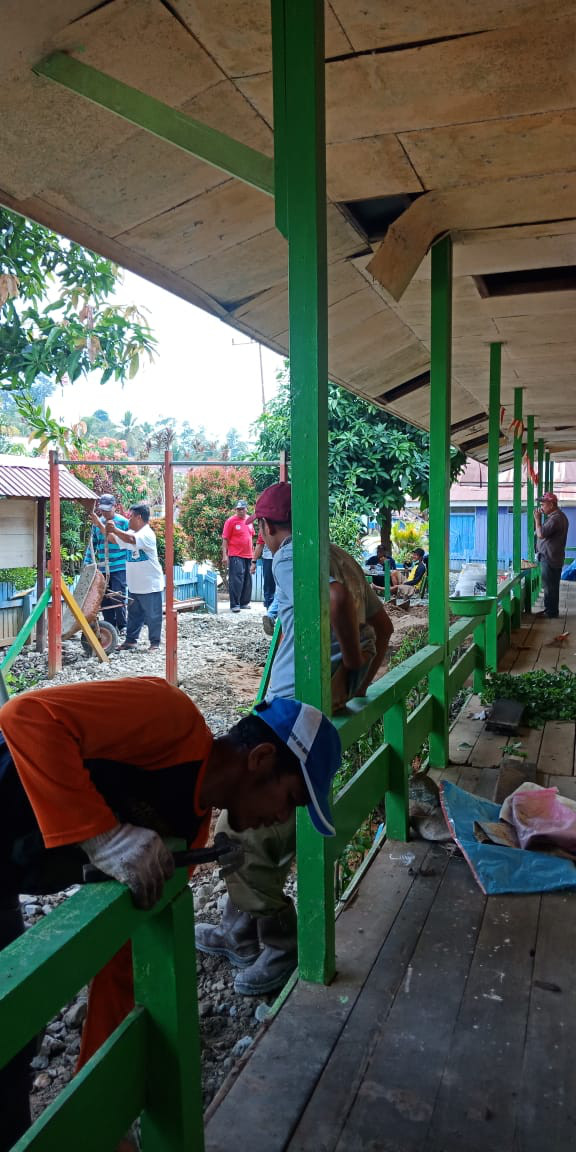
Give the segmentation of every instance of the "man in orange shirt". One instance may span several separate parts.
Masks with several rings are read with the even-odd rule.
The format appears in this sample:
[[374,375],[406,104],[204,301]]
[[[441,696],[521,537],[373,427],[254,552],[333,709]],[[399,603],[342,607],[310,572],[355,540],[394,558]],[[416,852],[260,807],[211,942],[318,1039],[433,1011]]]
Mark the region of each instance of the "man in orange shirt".
[[[340,763],[340,738],[330,721],[314,708],[294,700],[278,700],[259,706],[223,736],[215,739],[191,699],[159,677],[130,679],[59,686],[15,697],[0,709],[0,950],[24,931],[18,893],[47,894],[82,881],[82,866],[88,860],[112,878],[128,885],[138,907],[149,908],[158,900],[175,865],[161,837],[173,835],[196,847],[206,842],[212,806],[227,809],[233,826],[239,831],[286,820],[298,805],[306,805],[320,831],[331,821],[328,797],[332,778]],[[96,979],[92,990],[102,993],[97,1012],[89,1007],[81,1058],[83,1063],[131,1008],[130,952],[124,949]],[[28,1100],[29,1061],[32,1054],[28,1049],[0,1071],[0,1152],[9,1149],[30,1124]]]

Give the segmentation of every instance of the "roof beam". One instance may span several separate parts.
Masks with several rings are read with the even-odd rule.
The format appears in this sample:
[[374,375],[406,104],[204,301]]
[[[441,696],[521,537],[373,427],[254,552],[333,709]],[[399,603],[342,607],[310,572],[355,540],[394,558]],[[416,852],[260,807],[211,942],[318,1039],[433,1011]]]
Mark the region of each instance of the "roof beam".
[[430,371],[427,371],[379,395],[376,400],[387,404],[392,403],[413,392],[430,385]]
[[56,52],[33,67],[34,73],[58,84],[167,142],[260,190],[274,196],[274,163],[272,159],[146,94],[101,72],[65,53]]
[[476,424],[487,421],[489,416],[483,411],[477,413],[474,415],[451,424],[450,430],[451,434],[461,431]]

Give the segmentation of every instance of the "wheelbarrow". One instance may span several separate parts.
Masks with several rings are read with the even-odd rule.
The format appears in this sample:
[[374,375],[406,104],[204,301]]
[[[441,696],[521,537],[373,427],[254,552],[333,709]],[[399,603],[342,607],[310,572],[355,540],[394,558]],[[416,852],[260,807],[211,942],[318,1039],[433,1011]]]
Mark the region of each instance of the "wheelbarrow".
[[[106,578],[94,562],[83,566],[73,594],[74,599],[99,640],[106,655],[115,651],[119,642],[118,632],[113,625],[99,616],[102,602],[106,589]],[[62,640],[69,639],[80,629],[80,625],[68,605],[64,603],[62,614]],[[92,655],[92,648],[89,639],[81,632],[81,643],[84,650],[88,655]]]

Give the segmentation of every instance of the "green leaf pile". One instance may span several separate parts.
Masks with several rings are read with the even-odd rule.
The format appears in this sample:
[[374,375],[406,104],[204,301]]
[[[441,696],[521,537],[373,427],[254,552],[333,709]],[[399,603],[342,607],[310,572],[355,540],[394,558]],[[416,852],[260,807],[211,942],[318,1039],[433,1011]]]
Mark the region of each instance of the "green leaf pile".
[[564,667],[556,671],[538,670],[516,675],[509,673],[493,673],[488,675],[482,699],[487,705],[498,698],[511,699],[524,703],[526,707],[524,723],[531,727],[541,727],[546,721],[576,721],[576,676],[568,668]]

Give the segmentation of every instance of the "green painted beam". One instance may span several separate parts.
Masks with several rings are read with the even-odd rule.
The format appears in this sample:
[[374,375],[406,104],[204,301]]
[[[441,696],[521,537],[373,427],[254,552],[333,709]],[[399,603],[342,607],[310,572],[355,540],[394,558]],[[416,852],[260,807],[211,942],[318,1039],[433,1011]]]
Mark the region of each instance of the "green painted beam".
[[542,495],[545,490],[544,485],[544,462],[545,456],[544,439],[539,438],[537,442],[537,471],[538,475],[537,496],[538,504],[541,501]]
[[534,415],[529,415],[527,421],[527,456],[529,466],[527,484],[527,527],[528,549],[528,560],[534,563],[535,553],[534,513],[535,503],[534,483],[530,475],[530,469],[534,471],[534,455],[535,443],[534,438],[535,420]]
[[546,449],[545,456],[545,468],[544,477],[545,491],[551,491],[551,463],[550,452]]
[[35,606],[35,608],[25,622],[15,640],[9,649],[0,666],[0,672],[4,675],[9,671],[18,656],[22,650],[34,627],[46,609],[51,599],[51,580],[49,579],[46,584],[45,590]]
[[386,793],[386,826],[388,839],[404,841],[409,838],[408,772],[409,764],[407,746],[407,727],[406,706],[404,701],[389,709],[384,719],[385,736],[389,749],[389,787]]
[[103,73],[65,53],[56,52],[33,67],[34,74],[52,81],[194,156],[270,195],[274,195],[274,163],[272,159],[146,94]]
[[[431,251],[430,444],[429,551],[429,640],[431,645],[439,645],[446,654],[449,631],[448,593],[449,589],[449,505],[452,330],[452,239],[447,235],[434,244]],[[435,767],[444,767],[448,757],[448,723],[449,709],[448,662],[447,657],[429,673],[429,690],[434,702],[433,726],[430,733],[430,764]]]
[[[477,663],[477,656],[476,645],[472,644],[466,651],[454,664],[450,669],[448,678],[449,682],[450,697],[452,700],[461,687],[475,670]],[[477,619],[475,623],[477,628]]]
[[[328,335],[325,102],[324,6],[322,0],[292,0],[285,6],[283,33],[274,43],[274,66],[285,78],[285,155],[276,154],[276,163],[285,174],[288,245],[293,546],[294,560],[295,658],[296,696],[331,714],[328,533]],[[328,982],[335,972],[334,879],[329,849],[324,839],[313,828],[306,811],[298,812],[297,823],[299,894],[299,970],[302,978],[318,982]]]
[[383,744],[370,758],[347,784],[338,795],[334,803],[334,813],[337,830],[337,836],[330,841],[329,848],[334,859],[340,854],[365,819],[382,801],[389,785],[389,749],[387,744]]
[[[160,1152],[200,1152],[204,1149],[200,1045],[194,926],[194,912],[192,892],[187,885],[160,914],[147,920],[133,939],[133,955],[135,1000],[144,1006],[150,1021],[151,1040],[146,1067],[146,1104],[142,1119],[142,1144],[144,1149],[154,1149]],[[180,871],[187,880],[187,871]]]
[[[513,461],[513,569],[516,574],[521,571],[522,549],[522,477],[523,455],[523,437],[515,432],[513,448],[514,452]],[[514,388],[514,419],[523,421],[523,388]],[[521,617],[520,599],[514,596],[512,608],[512,626],[516,628],[520,627]]]
[[287,196],[288,192],[286,135],[287,129],[286,57],[286,0],[271,0],[272,53],[274,148],[275,193],[275,223],[278,230],[287,238],[288,234],[288,213]]
[[[496,596],[498,589],[498,490],[500,437],[501,377],[501,342],[490,344],[489,411],[488,480],[487,505],[487,595]],[[496,614],[492,614],[491,620],[487,623],[485,660],[487,668],[496,671],[498,658],[497,651],[497,631]]]
[[343,748],[347,749],[358,740],[395,704],[406,698],[411,689],[421,682],[431,670],[443,662],[443,647],[428,645],[377,680],[368,690],[368,703],[364,700],[358,705],[351,701],[344,714],[334,718],[334,723],[338,730]]
[[0,1067],[42,1030],[44,1026],[92,977],[149,918],[159,913],[187,883],[186,870],[180,869],[166,885],[161,899],[150,912],[137,910],[126,887],[113,881],[83,887],[50,916],[37,924],[0,953]]
[[148,1048],[148,1019],[143,1008],[135,1008],[90,1060],[42,1113],[33,1125],[14,1147],[15,1152],[53,1152],[73,1147],[77,1141],[77,1133],[82,1133],[81,1145],[84,1152],[101,1152],[106,1148],[114,1148],[143,1109],[145,1102],[146,1077],[145,1073]]

